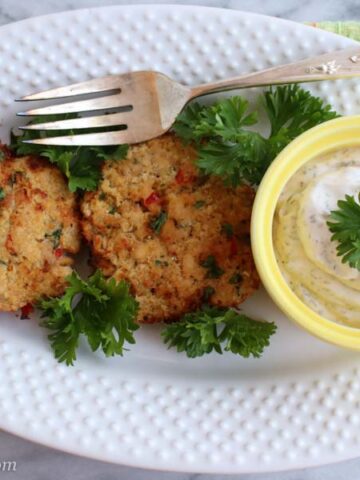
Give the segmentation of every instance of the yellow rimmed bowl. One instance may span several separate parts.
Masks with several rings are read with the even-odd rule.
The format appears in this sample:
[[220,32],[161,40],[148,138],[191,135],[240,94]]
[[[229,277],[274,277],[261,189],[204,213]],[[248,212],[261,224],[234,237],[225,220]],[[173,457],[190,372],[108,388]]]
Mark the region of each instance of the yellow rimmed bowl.
[[291,289],[282,274],[278,265],[274,249],[272,230],[274,214],[280,194],[288,181],[302,165],[319,156],[343,148],[354,146],[360,146],[360,116],[350,116],[335,119],[324,123],[302,134],[288,145],[277,157],[267,171],[259,187],[255,200],[251,223],[251,238],[253,254],[258,272],[265,288],[278,307],[291,319],[317,337],[337,345],[353,349],[360,350],[360,329],[336,323],[321,316],[301,301]]

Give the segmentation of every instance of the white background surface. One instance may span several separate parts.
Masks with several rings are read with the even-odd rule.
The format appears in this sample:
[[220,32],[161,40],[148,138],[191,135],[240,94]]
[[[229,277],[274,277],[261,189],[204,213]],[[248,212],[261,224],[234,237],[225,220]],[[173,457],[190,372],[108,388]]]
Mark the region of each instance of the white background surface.
[[[0,433],[0,460],[17,461],[17,473],[7,474],[20,479],[25,478],[31,480],[46,478],[56,479],[70,478],[76,480],[85,479],[110,479],[125,478],[131,480],[164,479],[189,480],[194,478],[209,479],[231,478],[231,477],[179,474],[169,474],[154,472],[149,472],[123,467],[108,465],[93,461],[74,457],[47,449],[16,438],[4,433]],[[300,21],[311,20],[360,20],[360,1],[346,1],[338,2],[334,0],[326,2],[288,0],[266,1],[258,0],[220,1],[177,2],[173,0],[173,3],[198,4],[234,8],[269,14]],[[0,0],[0,25],[31,16],[76,8],[109,4],[131,3],[116,1],[101,2],[94,0],[52,0],[22,1]],[[249,478],[265,480],[299,480],[356,479],[360,478],[360,461],[352,461],[330,467],[303,471],[267,475],[251,476],[244,475],[235,477],[244,480]],[[134,3],[156,3],[143,1]]]

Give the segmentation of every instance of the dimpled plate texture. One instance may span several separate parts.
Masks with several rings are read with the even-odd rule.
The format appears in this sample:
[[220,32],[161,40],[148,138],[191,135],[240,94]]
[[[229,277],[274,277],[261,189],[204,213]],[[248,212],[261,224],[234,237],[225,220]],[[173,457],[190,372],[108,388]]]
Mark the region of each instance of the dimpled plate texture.
[[[360,374],[359,355],[320,342],[287,321],[263,292],[259,292],[244,308],[250,313],[278,324],[278,332],[260,360],[246,360],[230,355],[213,355],[193,360],[164,347],[159,337],[160,327],[143,327],[137,335],[137,344],[122,358],[105,359],[102,355],[90,355],[85,345],[81,345],[76,367],[65,367],[54,360],[46,339],[46,332],[37,327],[36,320],[23,321],[10,315],[0,315],[0,427],[29,439],[70,452],[108,461],[143,467],[181,471],[216,472],[257,472],[317,465],[357,456],[360,450]],[[258,69],[351,45],[349,40],[311,28],[282,20],[233,11],[197,7],[139,6],[135,7],[111,7],[78,11],[27,20],[0,28],[0,137],[7,141],[10,126],[16,124],[14,98],[39,90],[108,74],[143,69],[159,70],[185,83],[193,84]],[[321,83],[310,87],[342,113],[360,113],[360,83],[352,80]],[[254,91],[246,91],[250,101],[254,101]]]

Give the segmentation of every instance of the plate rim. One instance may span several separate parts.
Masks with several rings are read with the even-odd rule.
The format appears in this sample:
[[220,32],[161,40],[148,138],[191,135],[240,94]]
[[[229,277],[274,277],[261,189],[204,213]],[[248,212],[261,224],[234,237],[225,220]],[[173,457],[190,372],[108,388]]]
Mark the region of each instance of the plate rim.
[[[110,460],[100,454],[96,455],[90,452],[85,452],[84,449],[74,452],[73,449],[67,448],[64,442],[61,447],[56,441],[42,440],[32,434],[28,434],[24,432],[20,433],[15,428],[0,426],[2,430],[38,444],[47,447],[85,458],[93,459],[107,463],[123,465],[157,471],[193,473],[195,472],[213,474],[237,474],[274,472],[287,471],[291,471],[303,468],[310,468],[322,466],[329,464],[319,461],[309,462],[305,465],[294,462],[294,468],[290,468],[286,466],[278,468],[264,470],[243,468],[225,469],[218,465],[208,469],[201,468],[197,470],[196,465],[184,465],[182,469],[176,468],[172,469],[161,465],[160,466],[127,460],[126,464],[122,461]],[[111,5],[69,10],[31,17],[6,24],[0,26],[0,35],[4,30],[39,21],[50,20],[56,17],[66,15],[74,15],[84,12],[90,13],[98,11],[111,9],[122,10],[126,9],[135,10],[149,9],[150,8],[167,11],[170,7],[179,10],[192,12],[195,10],[203,10],[222,13],[231,11],[240,16],[241,15],[264,20],[275,20],[277,23],[292,24],[305,29],[313,29],[314,27],[302,24],[294,21],[246,11],[228,8],[212,7],[197,5],[157,4],[139,4],[133,5],[129,4],[127,5]],[[357,457],[344,455],[343,457],[331,462],[331,464],[339,463]],[[332,37],[345,38],[340,35],[334,33],[321,31],[321,32]],[[353,41],[349,39],[349,43],[358,44],[359,42]]]

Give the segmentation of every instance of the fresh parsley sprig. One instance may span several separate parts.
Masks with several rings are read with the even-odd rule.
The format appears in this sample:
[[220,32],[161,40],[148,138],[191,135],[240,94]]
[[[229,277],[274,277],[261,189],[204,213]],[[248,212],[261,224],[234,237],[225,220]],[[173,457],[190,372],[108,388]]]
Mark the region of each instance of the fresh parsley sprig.
[[[106,160],[120,160],[126,156],[128,149],[127,145],[96,147],[98,146],[71,147],[51,146],[23,143],[23,140],[30,140],[39,137],[39,132],[32,130],[25,130],[21,135],[15,135],[12,131],[11,138],[11,148],[19,155],[38,155],[46,158],[60,169],[68,179],[69,190],[73,192],[82,190],[87,191],[92,191],[96,189],[101,179],[101,165]],[[40,123],[48,121],[60,120],[74,118],[74,115],[52,115],[50,116],[39,116],[34,118],[30,123]],[[46,137],[59,135],[58,131],[50,131],[46,133]],[[69,131],[61,134],[70,134],[73,132]],[[92,132],[89,129],[87,133]]]
[[179,115],[173,127],[176,134],[186,142],[193,142],[197,148],[198,154],[197,165],[205,176],[209,174],[220,176],[229,184],[234,186],[240,183],[243,179],[247,179],[250,183],[258,183],[264,173],[263,169],[262,160],[266,152],[266,141],[259,133],[244,129],[257,123],[257,112],[247,114],[248,106],[248,101],[240,96],[235,96],[216,103],[210,106],[200,105],[196,103],[190,105]]
[[235,354],[248,358],[249,356],[260,357],[265,347],[269,345],[269,338],[276,332],[276,327],[274,323],[264,322],[253,320],[246,316],[231,309],[222,309],[214,307],[206,306],[203,309],[196,312],[187,314],[178,322],[170,324],[164,329],[162,333],[163,339],[169,348],[174,347],[180,352],[185,352],[188,357],[193,358],[208,354],[214,351],[220,354],[224,351],[229,351]]
[[314,96],[308,91],[301,88],[297,85],[287,85],[289,86],[272,87],[263,94],[263,101],[266,113],[270,123],[270,135],[268,139],[270,156],[274,158],[285,146],[302,133],[311,128],[326,121],[330,120],[339,116],[336,112],[331,110],[332,107],[328,104],[327,105],[319,98]]
[[270,137],[265,137],[254,131],[247,129],[258,122],[257,112],[248,112],[249,105],[247,100],[239,96],[235,96],[218,102],[210,106],[201,105],[197,103],[190,104],[178,117],[173,128],[176,134],[186,142],[192,142],[196,147],[198,154],[197,165],[204,174],[220,176],[229,185],[235,186],[244,182],[255,185],[259,184],[269,165],[279,152],[294,138],[313,126],[338,116],[333,110],[320,99],[312,95],[297,85],[288,85],[269,89],[263,94],[262,103],[270,125]]
[[125,341],[130,344],[135,344],[133,333],[138,327],[135,321],[139,305],[129,291],[129,285],[123,280],[118,283],[113,279],[106,280],[98,269],[94,274],[85,281],[74,272],[67,278],[69,284],[63,296],[42,299],[38,305],[43,314],[42,326],[50,330],[49,339],[55,356],[59,362],[64,362],[68,365],[72,365],[76,359],[76,353],[79,343],[81,333],[85,336],[92,351],[101,348],[106,356],[123,355]]
[[337,205],[338,209],[330,213],[329,221],[326,223],[333,234],[330,240],[338,242],[337,251],[338,255],[342,257],[342,262],[347,263],[352,267],[358,269],[360,272],[360,192],[357,201],[353,196],[347,195],[345,196],[345,200],[339,200]]

